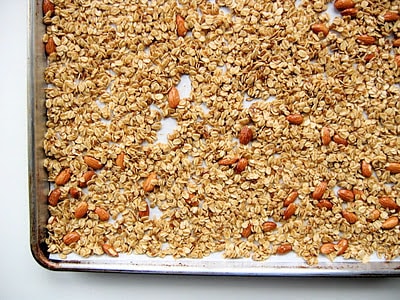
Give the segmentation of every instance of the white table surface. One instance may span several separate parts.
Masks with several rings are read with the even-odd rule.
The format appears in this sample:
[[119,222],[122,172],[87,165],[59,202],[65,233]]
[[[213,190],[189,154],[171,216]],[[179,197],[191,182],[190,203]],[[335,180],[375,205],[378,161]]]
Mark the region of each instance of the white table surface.
[[61,272],[48,271],[37,264],[31,254],[29,244],[29,227],[27,157],[27,101],[26,92],[27,16],[27,0],[0,0],[0,52],[0,64],[2,68],[0,86],[0,159],[1,163],[0,182],[0,299],[50,299],[54,300],[65,299],[147,299],[268,299],[380,299],[384,300],[400,299],[400,278],[335,279],[327,278],[258,278],[179,276],[104,274]]

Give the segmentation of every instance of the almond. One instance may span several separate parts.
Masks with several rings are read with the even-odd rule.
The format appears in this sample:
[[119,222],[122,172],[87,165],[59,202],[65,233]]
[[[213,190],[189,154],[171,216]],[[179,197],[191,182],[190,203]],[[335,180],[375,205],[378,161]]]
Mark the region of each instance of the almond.
[[396,174],[400,173],[400,163],[396,163],[392,162],[393,163],[388,163],[385,168],[388,171],[392,174]]
[[360,190],[356,189],[353,189],[353,193],[355,197],[355,200],[361,200],[364,196],[364,192]]
[[76,232],[74,231],[67,234],[63,237],[63,242],[67,245],[69,245],[78,241],[79,241],[80,237],[80,235]]
[[81,201],[77,206],[75,210],[74,215],[77,218],[81,218],[85,216],[88,210],[88,203],[84,201]]
[[56,45],[53,38],[51,37],[49,37],[47,42],[45,46],[45,51],[47,55],[51,55],[51,54],[56,52]]
[[55,179],[55,184],[60,186],[64,185],[70,180],[71,174],[71,170],[68,168],[66,168],[59,173]]
[[334,3],[334,7],[338,10],[340,11],[346,9],[355,7],[355,3],[351,0],[335,0]]
[[91,170],[89,170],[84,173],[78,183],[78,186],[82,188],[87,187],[88,182],[96,175],[95,171]]
[[400,69],[400,55],[398,55],[400,54],[396,55],[394,59],[395,59],[395,62],[398,68],[399,67]]
[[315,189],[313,193],[312,194],[312,198],[316,200],[320,200],[323,196],[326,190],[328,185],[326,181],[322,181]]
[[339,256],[343,254],[348,248],[348,240],[346,239],[342,239],[338,242],[337,246],[337,250],[338,248],[336,255]]
[[300,114],[291,114],[287,116],[286,117],[287,120],[290,124],[299,125],[303,122],[304,119],[302,115]]
[[347,16],[354,17],[357,15],[358,11],[358,9],[356,8],[349,8],[345,9],[341,11],[340,10],[340,14],[343,16]]
[[311,26],[312,31],[316,34],[322,33],[325,36],[327,36],[329,32],[329,29],[325,24],[321,23],[316,23]]
[[139,216],[139,218],[148,217],[150,213],[150,209],[148,203],[147,205],[147,201],[144,205],[144,209],[143,207],[139,208],[138,214]]
[[338,197],[347,202],[351,202],[355,200],[355,196],[353,192],[353,191],[345,189],[341,189],[337,191]]
[[247,145],[253,138],[253,132],[248,126],[244,126],[241,130],[239,134],[239,142],[244,145]]
[[84,156],[84,162],[91,168],[95,170],[98,170],[102,168],[103,166],[99,160],[91,156]]
[[323,199],[319,201],[316,206],[319,208],[326,208],[327,210],[331,210],[333,207],[333,205],[329,200]]
[[331,142],[331,138],[330,131],[328,127],[323,127],[321,130],[321,138],[322,144],[326,146],[327,145]]
[[119,256],[115,249],[112,246],[108,244],[103,244],[102,247],[103,251],[108,255],[113,257],[117,257]]
[[272,231],[277,228],[277,224],[275,222],[269,221],[267,221],[262,224],[262,231],[264,232],[268,232]]
[[383,18],[384,16],[384,21],[389,22],[394,22],[400,19],[400,16],[397,12],[393,11],[388,11],[384,14]]
[[348,223],[353,224],[358,220],[357,216],[354,213],[346,211],[347,210],[343,210],[342,212],[342,216],[345,218]]
[[338,144],[340,144],[345,146],[349,145],[348,144],[347,140],[343,138],[336,134],[333,137],[333,141]]
[[371,212],[367,218],[367,221],[372,222],[377,220],[378,218],[379,220],[380,215],[380,211],[377,209],[375,209],[375,210]]
[[143,188],[145,192],[150,192],[154,190],[155,186],[155,181],[157,177],[157,174],[153,172],[154,173],[149,174],[149,176],[144,180],[143,184]]
[[288,220],[296,211],[297,207],[296,204],[292,203],[290,203],[284,212],[284,220]]
[[363,176],[368,178],[372,176],[372,168],[371,164],[370,164],[363,160],[361,163],[361,173]]
[[43,0],[42,6],[43,14],[45,15],[50,12],[50,16],[54,13],[55,9],[55,7],[53,3],[48,0]]
[[320,252],[325,255],[328,255],[335,251],[335,244],[331,243],[324,243],[320,248]]
[[185,20],[181,15],[177,15],[176,17],[177,35],[181,37],[184,37],[187,33],[187,29],[185,25]]
[[180,97],[178,89],[175,87],[171,87],[171,88],[168,93],[168,103],[170,108],[174,109],[179,105],[180,101]]
[[400,47],[400,38],[398,38],[392,41],[392,46],[395,47]]
[[249,223],[247,227],[242,229],[241,235],[243,238],[247,238],[251,235],[252,229],[252,225]]
[[392,216],[390,217],[382,223],[381,228],[384,229],[391,229],[395,227],[399,224],[399,220],[398,217],[394,216]]
[[52,190],[49,195],[48,198],[48,203],[52,206],[56,206],[60,198],[61,194],[61,190],[59,188],[55,188],[57,189]]
[[382,207],[389,209],[399,209],[399,207],[395,201],[390,197],[385,196],[380,198],[379,197],[379,202]]
[[94,213],[98,215],[98,216],[101,221],[108,221],[110,217],[109,213],[104,209],[99,207],[96,207],[94,211]]
[[376,40],[374,37],[367,35],[361,35],[356,38],[356,40],[357,42],[364,45],[371,45],[375,44]]
[[376,55],[373,53],[368,53],[370,54],[366,54],[364,57],[364,60],[367,62],[371,61],[374,57],[375,58]]
[[296,200],[299,194],[297,191],[292,191],[287,197],[285,200],[283,205],[286,206],[287,206],[292,203]]
[[248,160],[245,158],[240,158],[237,164],[235,169],[235,173],[239,174],[245,170],[248,164]]
[[239,160],[239,157],[237,156],[233,156],[235,157],[226,157],[219,160],[218,163],[220,165],[225,165],[223,166],[231,165],[235,163]]
[[292,250],[292,246],[289,244],[283,244],[279,246],[278,245],[278,249],[277,247],[276,253],[280,255],[285,254],[291,251]]
[[125,163],[124,160],[125,156],[124,152],[121,152],[121,153],[117,155],[116,161],[116,165],[122,169],[122,171],[125,167]]
[[69,190],[69,194],[75,199],[76,199],[80,198],[81,194],[81,191],[79,190],[75,187],[71,187]]

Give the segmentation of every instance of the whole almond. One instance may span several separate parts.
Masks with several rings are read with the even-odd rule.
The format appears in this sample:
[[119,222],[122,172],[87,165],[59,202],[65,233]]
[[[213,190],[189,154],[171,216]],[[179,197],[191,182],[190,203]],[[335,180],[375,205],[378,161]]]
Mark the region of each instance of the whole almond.
[[285,200],[283,205],[286,206],[287,206],[294,202],[297,198],[299,194],[297,191],[293,191],[290,193],[289,194]]
[[389,22],[394,22],[400,19],[400,17],[399,13],[398,13],[394,11],[387,11],[384,15],[384,21]]
[[328,127],[323,127],[321,130],[321,138],[322,144],[326,146],[327,145],[331,142],[331,138],[330,131]]
[[231,165],[235,163],[239,160],[239,157],[238,156],[235,156],[231,157],[225,157],[219,160],[218,163],[220,165],[225,165],[223,166]]
[[175,87],[171,87],[171,88],[168,93],[168,103],[170,108],[174,109],[179,105],[180,101],[180,95],[178,89]]
[[296,211],[297,207],[296,204],[292,203],[291,202],[285,210],[284,213],[284,220],[288,220]]
[[76,218],[80,218],[84,217],[87,213],[88,209],[88,203],[84,201],[81,201],[77,206],[75,210],[74,215]]
[[55,184],[60,186],[64,185],[70,180],[71,174],[71,170],[69,168],[65,168],[67,169],[64,169],[59,173],[55,179]]
[[325,36],[327,36],[329,32],[329,29],[325,24],[321,23],[316,23],[312,25],[311,28],[314,33],[318,35],[320,33],[321,33]]
[[150,213],[150,209],[148,203],[147,205],[147,201],[144,205],[144,209],[141,207],[138,212],[139,218],[148,217]]
[[121,153],[117,155],[116,161],[116,165],[122,169],[122,171],[125,167],[125,163],[124,160],[125,156],[124,152],[121,152]]
[[392,42],[392,46],[395,47],[400,47],[400,38],[396,38],[398,39],[394,39]]
[[247,145],[253,138],[253,133],[252,129],[247,126],[243,126],[239,134],[239,142],[244,145]]
[[395,227],[399,224],[399,220],[398,217],[394,216],[391,216],[382,223],[381,228],[384,229],[391,229]]
[[187,29],[185,25],[185,20],[181,15],[177,15],[176,17],[177,35],[181,37],[184,37],[187,33]]
[[319,208],[326,208],[327,210],[331,210],[333,207],[333,205],[329,200],[323,199],[319,201],[316,206]]
[[326,181],[322,181],[315,189],[313,193],[312,194],[312,198],[316,200],[320,200],[323,196],[326,190],[328,185]]
[[103,251],[108,255],[113,257],[117,257],[119,256],[115,249],[112,246],[108,244],[103,244],[102,247]]
[[84,156],[83,160],[88,166],[95,170],[98,170],[102,168],[103,166],[99,160],[91,156]]
[[302,115],[300,114],[291,114],[287,116],[286,117],[287,121],[291,124],[298,125],[302,124],[304,119]]
[[155,186],[155,181],[157,177],[157,174],[153,172],[154,173],[149,174],[149,176],[144,180],[143,184],[143,188],[145,192],[150,192],[154,190]]
[[235,168],[235,173],[239,174],[245,170],[248,164],[248,160],[245,158],[240,158]]
[[243,238],[247,238],[251,235],[252,229],[252,225],[250,224],[249,223],[247,227],[242,229],[241,235]]
[[353,17],[357,16],[358,10],[359,9],[352,7],[354,8],[348,8],[341,11],[340,12],[341,15],[344,16],[348,16]]
[[379,198],[379,202],[382,207],[389,209],[399,209],[399,207],[395,201],[390,197],[384,196]]
[[361,35],[356,38],[356,40],[357,42],[364,45],[371,45],[375,44],[376,40],[374,37],[367,35]]
[[277,228],[277,224],[275,222],[269,221],[267,221],[262,224],[262,231],[264,232],[268,232],[272,231]]
[[336,250],[335,248],[335,244],[331,243],[324,243],[320,248],[320,252],[323,254],[328,255],[332,253]]
[[378,218],[379,220],[380,215],[380,211],[377,209],[375,209],[375,210],[371,212],[367,218],[367,221],[372,222],[377,220]]
[[340,11],[345,9],[352,8],[356,5],[355,4],[352,0],[335,0],[334,2],[334,6],[337,10],[341,10]]
[[67,245],[69,245],[78,241],[79,241],[80,237],[79,233],[78,233],[74,231],[70,232],[63,237],[63,242]]
[[78,183],[78,186],[82,188],[87,187],[88,182],[96,175],[95,171],[91,170],[87,170],[82,176]]
[[337,246],[337,250],[338,248],[336,255],[339,256],[343,254],[348,248],[348,240],[346,239],[342,239],[338,242]]
[[395,59],[394,57],[395,61],[395,62],[398,68],[399,67],[400,69],[400,54],[395,55]]
[[53,38],[51,37],[49,37],[46,44],[45,45],[45,51],[47,55],[51,55],[51,54],[56,52],[56,45]]
[[337,191],[338,197],[347,202],[351,202],[355,200],[355,196],[353,192],[353,191],[345,189],[341,189]]
[[375,53],[370,53],[368,54],[367,54],[364,56],[364,60],[367,62],[371,61],[376,56]]
[[96,207],[94,211],[94,213],[98,215],[98,216],[101,221],[108,221],[110,217],[109,213],[104,209],[99,207]]
[[342,216],[345,218],[348,223],[353,224],[356,222],[357,222],[358,218],[357,217],[354,213],[346,211],[347,210],[343,210],[342,212]]
[[400,173],[400,163],[391,162],[393,163],[388,163],[385,168],[388,171],[392,174],[396,174]]
[[336,134],[333,137],[333,141],[338,144],[340,144],[345,146],[349,145],[348,144],[347,140],[343,138]]
[[363,176],[368,178],[372,176],[372,168],[371,164],[370,164],[363,160],[361,163],[361,173]]
[[53,3],[48,0],[43,0],[42,6],[43,14],[45,15],[49,12],[50,12],[50,16],[54,13],[55,9],[55,7]]
[[60,198],[61,194],[61,190],[59,188],[55,188],[55,189],[51,191],[48,197],[48,203],[52,206],[56,206]]
[[75,187],[71,187],[69,190],[69,194],[75,199],[76,199],[80,198],[81,194],[81,191],[79,190]]
[[280,255],[285,254],[291,251],[292,250],[292,246],[289,244],[283,244],[279,246],[278,245],[278,249],[277,247],[276,253]]

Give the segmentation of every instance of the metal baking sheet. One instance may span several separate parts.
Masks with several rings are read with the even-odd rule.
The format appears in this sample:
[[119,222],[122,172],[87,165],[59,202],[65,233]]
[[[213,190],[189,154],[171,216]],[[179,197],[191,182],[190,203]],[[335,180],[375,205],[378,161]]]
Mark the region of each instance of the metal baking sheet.
[[47,175],[42,163],[45,156],[42,145],[45,130],[46,114],[44,95],[45,83],[43,77],[46,61],[42,39],[45,29],[42,19],[41,0],[31,0],[29,4],[29,44],[28,67],[28,134],[29,144],[30,220],[30,241],[32,254],[39,264],[46,268],[53,270],[87,271],[132,273],[186,274],[217,275],[264,276],[400,276],[400,260],[385,261],[373,256],[368,263],[363,263],[353,260],[346,260],[340,257],[333,262],[324,257],[320,257],[318,265],[311,266],[307,264],[293,253],[282,256],[274,256],[265,261],[259,262],[248,259],[223,259],[220,254],[214,254],[202,259],[151,258],[144,255],[132,255],[120,254],[119,258],[111,258],[105,255],[83,258],[76,255],[70,255],[65,259],[61,259],[56,255],[50,255],[47,251],[47,246],[44,241],[46,236],[46,225],[49,214],[47,208],[47,196],[50,186],[47,180]]

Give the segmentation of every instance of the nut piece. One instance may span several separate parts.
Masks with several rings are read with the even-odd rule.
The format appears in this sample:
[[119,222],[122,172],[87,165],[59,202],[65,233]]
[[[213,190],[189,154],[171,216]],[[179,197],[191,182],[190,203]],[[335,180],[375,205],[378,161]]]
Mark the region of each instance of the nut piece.
[[370,53],[368,54],[367,54],[364,56],[364,60],[367,62],[371,61],[376,56],[375,53]]
[[353,224],[358,220],[357,216],[354,213],[346,211],[347,210],[343,210],[342,212],[342,216],[345,218],[348,223]]
[[81,201],[77,206],[75,210],[74,215],[77,218],[81,218],[85,216],[88,210],[88,203],[84,201]]
[[55,188],[57,189],[52,190],[49,195],[48,197],[48,201],[49,205],[54,206],[56,206],[60,198],[61,194],[61,190],[59,188]]
[[108,255],[113,257],[117,257],[119,256],[115,249],[112,246],[108,244],[103,244],[102,247],[103,251]]
[[218,163],[219,165],[223,165],[226,166],[231,165],[235,163],[239,160],[239,157],[237,156],[233,156],[235,157],[226,157],[219,160]]
[[394,11],[387,11],[384,15],[384,21],[389,22],[394,22],[400,19],[400,15],[396,12]]
[[81,188],[87,187],[88,182],[96,175],[95,171],[91,170],[89,170],[84,173],[78,183],[78,186]]
[[125,167],[124,159],[125,155],[124,152],[121,152],[121,153],[117,155],[116,161],[116,165],[122,169],[122,171]]
[[380,215],[380,211],[377,209],[375,209],[375,210],[371,212],[367,219],[367,221],[372,222],[377,220],[378,218],[379,220]]
[[299,194],[297,191],[292,191],[287,197],[285,200],[283,205],[286,206],[287,206],[294,202],[297,198]]
[[347,202],[351,202],[354,201],[355,197],[354,192],[350,190],[344,189],[339,189],[337,195],[338,193],[338,197]]
[[290,124],[299,125],[303,122],[304,119],[302,115],[300,114],[291,114],[287,116],[286,117],[287,120]]
[[388,171],[392,174],[396,174],[400,173],[400,163],[391,162],[393,163],[388,163],[385,168]]
[[361,35],[356,38],[356,40],[357,42],[364,45],[371,45],[375,44],[376,40],[374,37],[367,35]]
[[395,56],[395,62],[398,67],[400,67],[400,55],[399,54]]
[[241,235],[243,238],[247,238],[251,235],[252,229],[252,225],[249,223],[247,227],[242,229]]
[[187,34],[187,30],[185,24],[185,20],[181,15],[177,15],[176,17],[177,35],[181,37],[183,37]]
[[269,221],[267,221],[262,224],[262,231],[264,232],[268,232],[272,231],[277,228],[277,224],[275,222]]
[[320,248],[320,252],[323,254],[328,255],[335,251],[335,244],[331,243],[327,243],[323,244]]
[[363,176],[368,178],[372,176],[372,168],[371,164],[370,164],[363,160],[361,163],[361,173]]
[[95,158],[91,156],[84,156],[84,162],[90,167],[95,170],[98,170],[102,168],[103,166],[100,161]]
[[400,38],[398,38],[392,41],[392,46],[395,47],[400,47]]
[[150,192],[154,190],[155,186],[155,182],[154,182],[157,177],[157,174],[153,172],[154,173],[149,174],[149,176],[147,177],[143,183],[143,188],[145,192]]
[[178,89],[175,87],[171,87],[171,88],[168,93],[168,103],[170,108],[174,109],[179,105],[180,99],[180,95]]
[[198,202],[197,198],[195,194],[189,194],[189,198],[188,199],[184,199],[186,203],[192,207],[198,207],[199,205],[199,200]]
[[76,199],[80,198],[81,194],[81,191],[79,190],[75,187],[71,187],[69,190],[69,194],[75,199]]
[[235,169],[235,173],[239,174],[245,170],[248,164],[248,160],[245,158],[240,158],[237,164]]
[[398,225],[399,224],[399,220],[398,217],[394,216],[390,216],[386,221],[385,220],[381,226],[382,229],[391,229]]
[[320,200],[327,189],[328,183],[325,181],[323,181],[317,186],[312,194],[312,198],[316,200]]
[[247,126],[244,126],[241,130],[239,134],[239,142],[244,145],[247,145],[253,138],[253,133],[251,129]]
[[52,53],[56,52],[56,45],[53,38],[51,37],[49,37],[47,42],[45,46],[45,51],[47,55],[51,55]]
[[326,146],[331,142],[331,138],[330,131],[328,127],[323,127],[321,130],[321,138],[322,144]]
[[329,29],[325,24],[321,23],[316,23],[311,26],[312,31],[317,35],[322,32],[324,36],[327,36],[329,32]]
[[48,0],[43,0],[42,8],[43,12],[44,16],[45,15],[49,12],[50,12],[50,16],[54,13],[55,9],[55,7],[53,3]]
[[355,4],[352,0],[335,0],[334,2],[334,6],[337,10],[341,10],[340,11],[345,9],[352,8],[356,5]]
[[139,218],[148,217],[150,212],[149,206],[146,201],[144,205],[144,210],[143,207],[140,207],[139,209],[139,213],[138,211]]
[[283,244],[279,246],[278,245],[278,249],[277,247],[276,253],[280,255],[285,254],[291,251],[292,250],[292,246],[289,244]]
[[67,183],[69,180],[71,176],[71,170],[68,168],[66,168],[59,173],[55,179],[55,184],[61,186]]
[[292,203],[290,203],[284,212],[284,220],[286,220],[290,218],[296,211],[297,207],[296,204]]
[[349,145],[348,144],[347,140],[343,138],[336,134],[333,137],[333,141],[338,144],[340,144],[345,146]]
[[354,17],[357,15],[358,11],[358,9],[356,8],[347,8],[349,9],[345,9],[341,11],[340,10],[340,14],[343,16],[347,16]]
[[63,242],[67,245],[69,245],[75,242],[79,241],[80,237],[80,236],[77,232],[73,231],[67,234],[63,237]]
[[331,210],[333,206],[333,205],[329,200],[323,199],[319,201],[316,206],[319,208],[326,208],[327,210]]
[[103,221],[108,221],[110,217],[109,213],[104,209],[102,208],[96,207],[94,211],[94,213],[96,213],[98,215],[100,220]]
[[342,239],[338,242],[337,247],[338,251],[337,251],[336,255],[339,256],[343,254],[348,248],[348,240],[346,239]]
[[385,196],[380,198],[379,199],[379,203],[380,203],[382,207],[389,209],[399,209],[399,207],[395,201],[390,197]]

